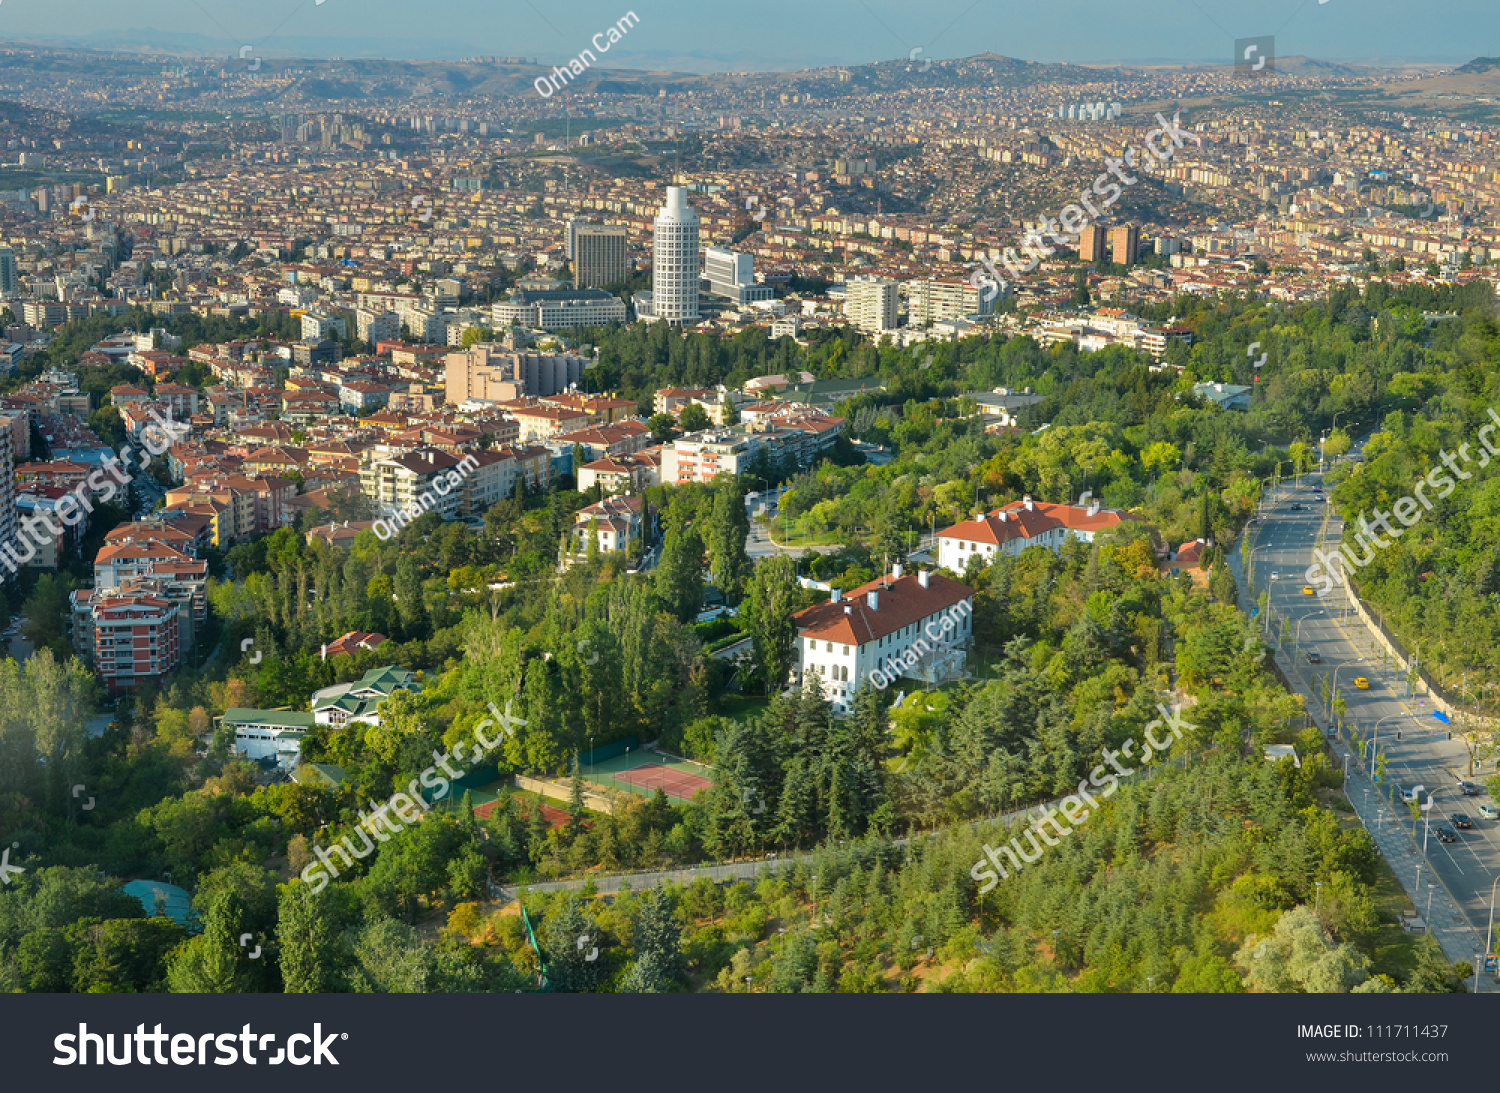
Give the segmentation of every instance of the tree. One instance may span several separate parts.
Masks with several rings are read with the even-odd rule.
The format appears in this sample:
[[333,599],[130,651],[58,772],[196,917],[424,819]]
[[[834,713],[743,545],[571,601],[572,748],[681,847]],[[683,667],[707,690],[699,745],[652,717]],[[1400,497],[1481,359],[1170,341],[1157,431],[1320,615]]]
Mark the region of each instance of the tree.
[[686,983],[687,963],[681,948],[681,929],[675,917],[672,899],[664,889],[658,886],[642,896],[634,922],[633,944],[636,960],[621,989],[630,993],[661,993],[680,988]]
[[675,525],[668,530],[663,542],[660,562],[655,574],[655,587],[664,607],[680,621],[689,621],[701,610],[703,589],[703,565],[704,545],[699,532],[691,525]]
[[240,938],[246,931],[246,908],[239,892],[226,888],[216,892],[208,907],[203,934],[181,944],[168,959],[167,976],[170,990],[174,993],[220,994],[253,992],[257,989],[259,976],[251,971],[251,950],[240,946]]
[[682,408],[679,420],[680,427],[686,433],[693,433],[711,428],[713,423],[702,406],[697,403],[690,403]]
[[281,955],[281,967],[285,993],[330,993],[342,989],[345,954],[340,942],[336,889],[332,887],[317,891],[305,883],[295,881],[282,888],[280,895],[277,934]]
[[1369,977],[1369,959],[1348,943],[1337,944],[1325,933],[1311,907],[1300,905],[1283,913],[1278,920],[1272,938],[1248,940],[1235,957],[1236,962],[1247,969],[1251,988],[1261,992],[1348,993]]
[[603,964],[599,961],[600,933],[585,912],[583,901],[577,896],[570,893],[549,911],[543,924],[542,946],[545,952],[549,983],[553,990],[570,993],[581,993],[595,990],[603,980]]
[[780,690],[795,659],[796,628],[793,616],[799,598],[794,563],[788,556],[778,554],[759,563],[753,574],[746,611],[749,617],[753,648],[757,665],[770,688]]
[[710,571],[714,583],[730,605],[737,605],[743,596],[744,584],[752,569],[746,550],[749,527],[743,496],[738,489],[725,484],[715,495],[708,531],[709,539],[707,544],[711,560]]
[[677,429],[677,421],[670,414],[660,413],[653,416],[647,420],[647,426],[651,431],[654,440],[660,443],[671,439]]

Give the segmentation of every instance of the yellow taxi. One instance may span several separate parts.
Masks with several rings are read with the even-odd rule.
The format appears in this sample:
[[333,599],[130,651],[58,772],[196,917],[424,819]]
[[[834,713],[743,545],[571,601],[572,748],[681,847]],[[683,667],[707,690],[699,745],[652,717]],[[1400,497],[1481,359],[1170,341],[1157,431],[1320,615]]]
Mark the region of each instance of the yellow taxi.
[[1314,588],[1309,585],[1305,585],[1302,590],[1302,594],[1306,596],[1310,596],[1315,594]]
[[1357,689],[1364,690],[1368,690],[1370,686],[1369,680],[1365,677],[1356,677],[1354,684]]

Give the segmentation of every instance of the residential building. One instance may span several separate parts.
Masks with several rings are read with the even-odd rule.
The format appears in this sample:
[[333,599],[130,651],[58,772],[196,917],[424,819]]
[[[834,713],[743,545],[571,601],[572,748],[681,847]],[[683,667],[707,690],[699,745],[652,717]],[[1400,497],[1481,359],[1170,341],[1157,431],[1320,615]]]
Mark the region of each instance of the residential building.
[[988,315],[993,313],[994,300],[969,282],[955,279],[929,279],[910,282],[907,286],[909,318],[908,325],[914,328],[925,327],[940,321],[978,315]]
[[318,725],[343,727],[355,720],[379,726],[378,709],[389,696],[398,690],[419,691],[420,687],[412,671],[394,666],[368,670],[360,680],[323,688],[313,694],[311,702],[312,715]]
[[401,319],[393,310],[372,310],[360,308],[356,310],[356,331],[359,339],[374,346],[382,341],[398,339],[400,335]]
[[1057,554],[1070,537],[1091,543],[1098,533],[1128,520],[1137,522],[1141,517],[1119,510],[1105,508],[1097,502],[1081,505],[1039,502],[1027,496],[1021,500],[947,528],[938,533],[940,567],[956,573],[963,573],[971,558],[978,556],[984,566],[991,564],[997,555],[1015,556],[1028,546],[1041,545]]
[[453,486],[450,475],[455,475],[461,480],[478,460],[467,456],[463,462],[448,453],[432,448],[422,448],[403,454],[376,459],[360,470],[360,492],[372,501],[382,516],[415,509],[421,512],[437,512],[445,521],[457,515],[462,497],[462,490]]
[[794,614],[797,638],[794,678],[802,687],[817,681],[839,715],[849,712],[856,691],[867,677],[879,682],[904,677],[939,683],[963,674],[967,644],[972,634],[973,590],[962,583],[924,570],[907,576],[899,564],[888,574],[857,588],[846,597],[835,588],[829,600]]
[[873,334],[896,329],[899,297],[899,287],[897,281],[875,276],[853,278],[846,283],[845,315],[849,324],[864,332]]
[[1131,224],[1116,227],[1110,230],[1111,261],[1116,264],[1128,266],[1135,262],[1140,250],[1139,225]]
[[466,350],[447,353],[445,365],[446,377],[444,399],[450,405],[460,405],[468,401],[509,401],[528,396],[543,397],[559,394],[580,381],[590,360],[574,354],[547,354],[510,351],[496,345],[479,343]]
[[1105,261],[1107,232],[1105,228],[1097,224],[1091,224],[1083,226],[1080,232],[1079,259],[1083,262],[1101,264]]
[[[122,591],[96,596],[86,617],[90,630],[88,643],[96,670],[110,694],[134,689],[143,682],[158,682],[179,664],[181,652],[179,640],[179,605],[151,593]],[[89,590],[78,590],[73,597],[89,594]]]
[[644,500],[638,496],[610,496],[577,512],[575,517],[576,555],[586,554],[591,528],[596,536],[599,553],[629,553],[634,545],[640,542],[643,530]]

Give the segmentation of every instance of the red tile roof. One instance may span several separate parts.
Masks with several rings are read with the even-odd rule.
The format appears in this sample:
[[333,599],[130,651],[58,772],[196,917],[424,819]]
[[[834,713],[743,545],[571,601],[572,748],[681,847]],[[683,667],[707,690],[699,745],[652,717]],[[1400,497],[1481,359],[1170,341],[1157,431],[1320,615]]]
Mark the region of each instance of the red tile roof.
[[[923,589],[918,575],[905,575],[898,579],[879,578],[854,590],[840,601],[830,600],[795,613],[794,619],[799,635],[843,644],[860,645],[882,638],[971,598],[974,591],[959,581],[929,573],[927,588]],[[871,607],[870,594],[878,593],[878,607]]]

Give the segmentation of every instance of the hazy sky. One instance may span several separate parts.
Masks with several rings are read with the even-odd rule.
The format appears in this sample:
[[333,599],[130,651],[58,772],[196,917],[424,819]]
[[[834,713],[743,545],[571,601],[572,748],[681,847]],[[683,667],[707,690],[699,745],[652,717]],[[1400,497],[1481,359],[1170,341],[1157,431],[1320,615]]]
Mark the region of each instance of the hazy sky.
[[153,43],[227,55],[250,43],[269,55],[447,58],[484,54],[534,57],[553,64],[586,48],[592,35],[632,10],[640,21],[601,64],[705,70],[786,69],[833,63],[855,64],[907,56],[914,47],[936,60],[990,51],[1019,58],[1083,63],[1229,61],[1235,38],[1275,33],[1277,54],[1353,61],[1461,62],[1480,55],[1500,56],[1500,2],[1493,0],[954,0],[321,0],[0,0],[0,40],[70,40],[96,48]]

